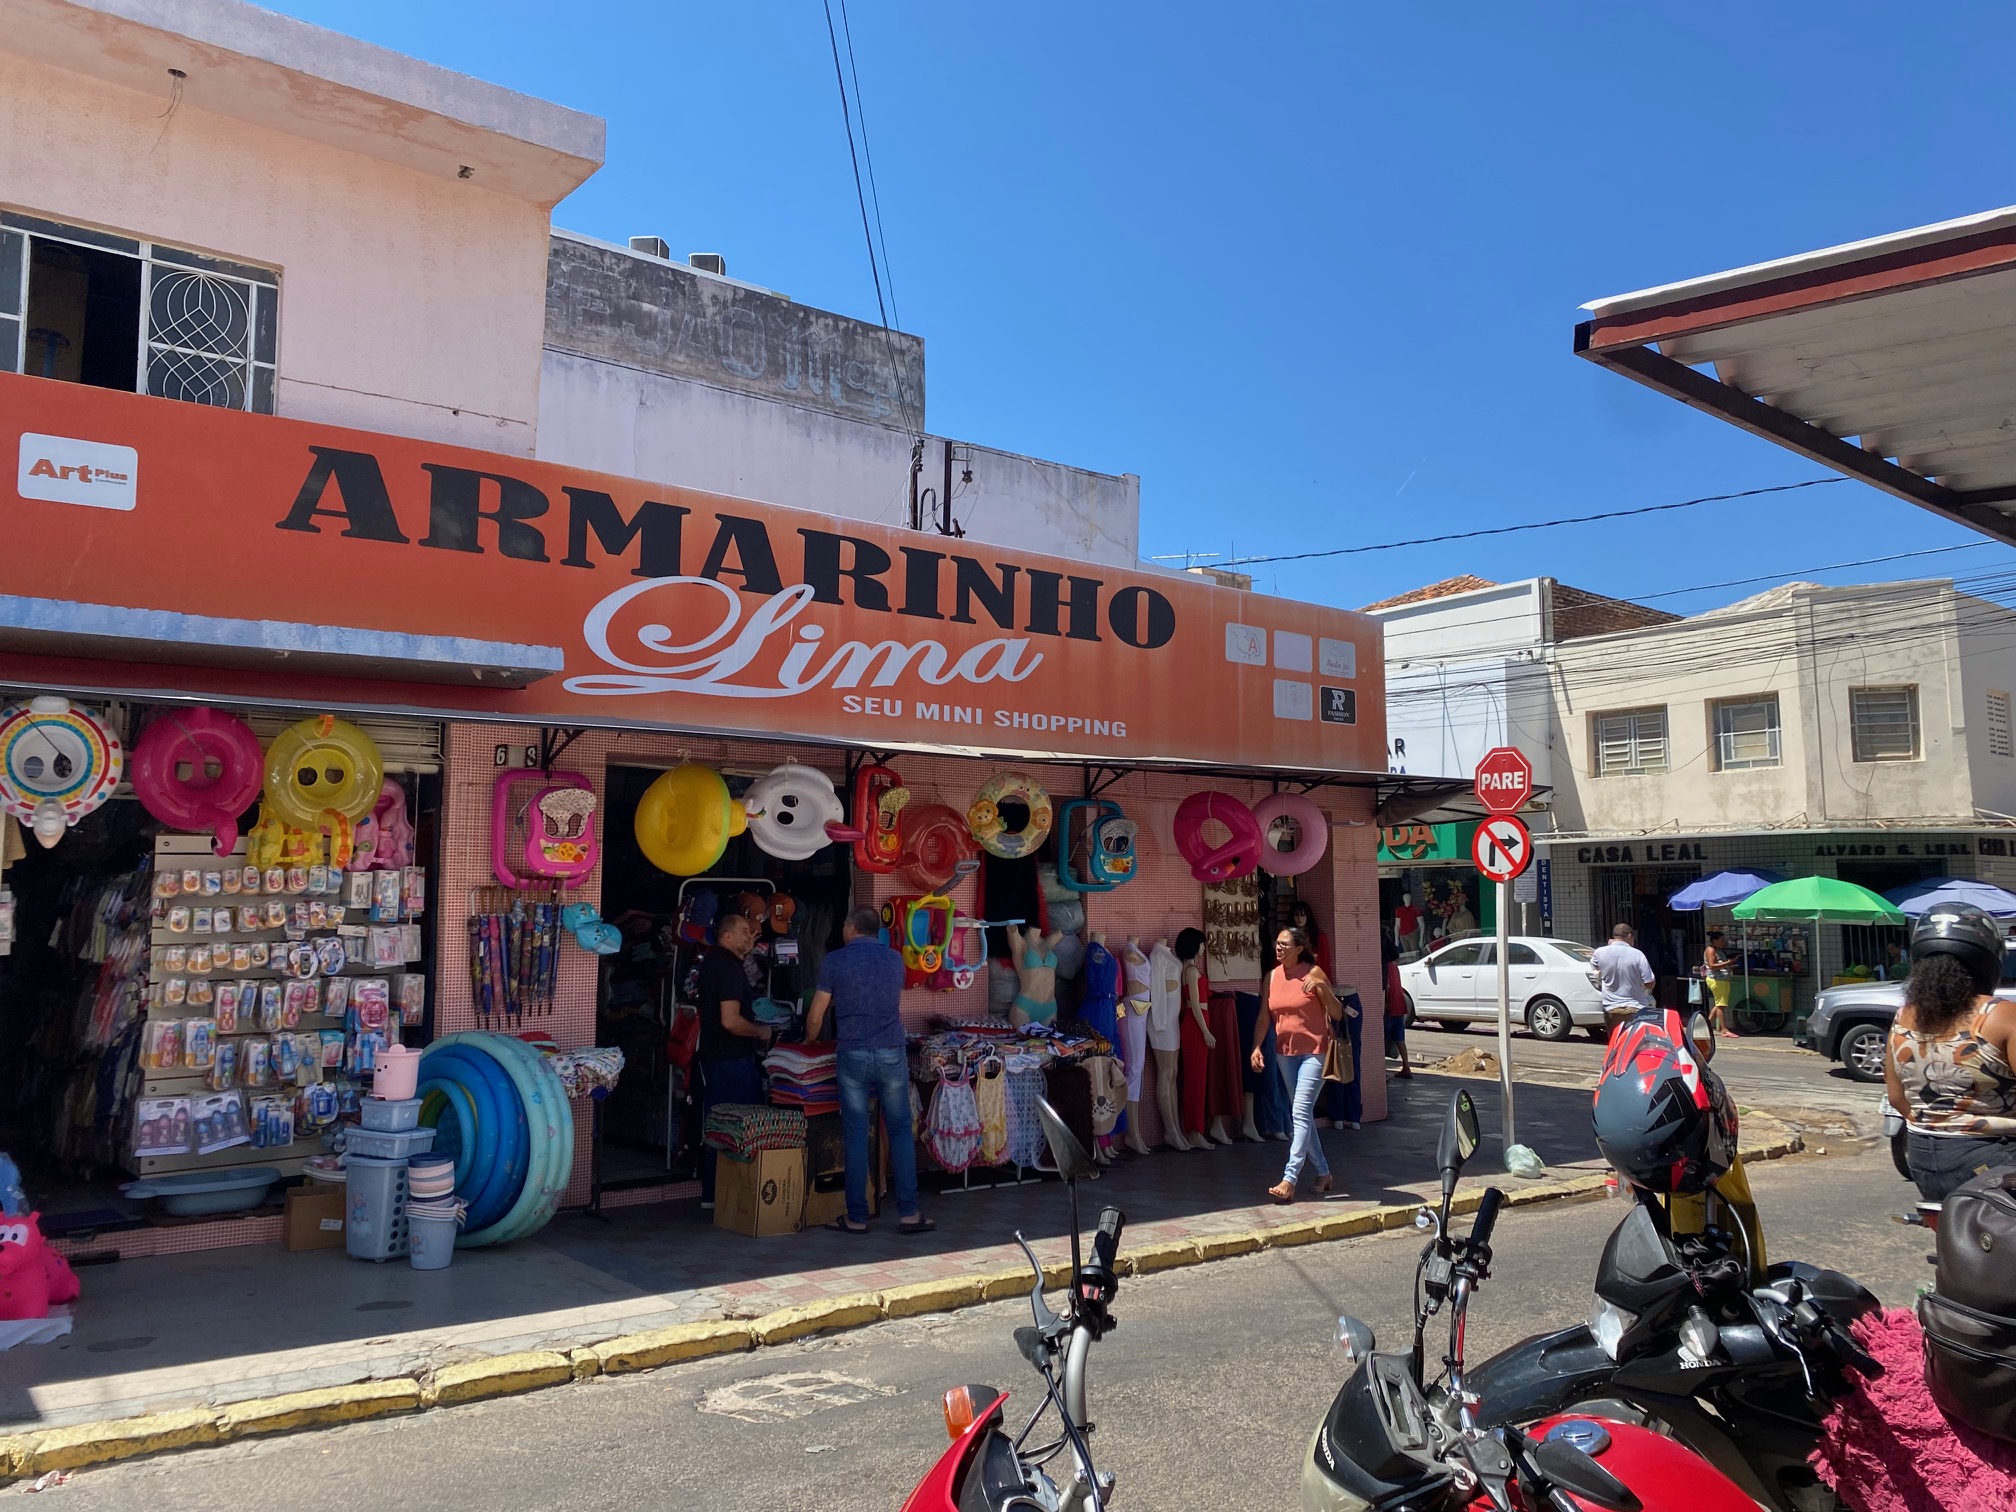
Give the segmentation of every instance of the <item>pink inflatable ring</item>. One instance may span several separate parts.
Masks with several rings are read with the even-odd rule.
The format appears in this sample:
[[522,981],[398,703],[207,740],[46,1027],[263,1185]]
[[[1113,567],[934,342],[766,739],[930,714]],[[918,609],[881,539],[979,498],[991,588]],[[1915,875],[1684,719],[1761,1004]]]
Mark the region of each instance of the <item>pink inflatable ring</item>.
[[140,736],[130,755],[128,769],[137,798],[151,816],[173,829],[190,832],[211,831],[215,855],[229,855],[239,839],[238,820],[258,798],[264,781],[262,752],[255,734],[242,720],[214,708],[198,707],[184,710],[170,709],[157,716]]
[[[1190,794],[1179,806],[1174,821],[1175,843],[1198,881],[1218,882],[1245,876],[1257,869],[1266,842],[1252,810],[1238,798],[1218,790],[1206,790]],[[1230,831],[1228,840],[1214,847],[1204,837],[1203,826],[1212,819]]]
[[[1268,796],[1253,806],[1252,813],[1263,837],[1261,864],[1272,875],[1297,876],[1311,869],[1326,854],[1329,835],[1329,818],[1309,798],[1302,794],[1278,792]],[[1272,828],[1282,820],[1292,821],[1298,837],[1296,844],[1287,850],[1278,849],[1272,839]]]

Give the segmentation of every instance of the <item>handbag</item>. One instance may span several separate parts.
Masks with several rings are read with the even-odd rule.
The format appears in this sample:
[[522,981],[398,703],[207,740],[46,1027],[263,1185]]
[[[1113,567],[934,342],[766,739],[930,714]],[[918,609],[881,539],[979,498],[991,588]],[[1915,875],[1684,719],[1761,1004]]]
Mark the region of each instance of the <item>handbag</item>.
[[1323,1081],[1346,1084],[1355,1080],[1355,1065],[1349,1042],[1340,1025],[1339,1032],[1333,1032],[1324,1053],[1322,1071]]
[[1919,1299],[1918,1314],[1924,1338],[1926,1381],[1934,1401],[1952,1418],[2005,1441],[2016,1441],[2016,1284],[2011,1280],[2010,1257],[2016,1250],[2016,1171],[2001,1168],[1968,1180],[1946,1197],[1938,1233],[1935,1290]]

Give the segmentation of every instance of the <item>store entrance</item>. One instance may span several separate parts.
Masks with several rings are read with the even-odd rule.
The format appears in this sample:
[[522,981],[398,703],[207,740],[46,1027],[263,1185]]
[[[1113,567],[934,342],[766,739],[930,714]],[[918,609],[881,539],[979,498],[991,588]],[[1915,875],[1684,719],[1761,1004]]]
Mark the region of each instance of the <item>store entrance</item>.
[[1665,991],[1678,991],[1663,984],[1680,982],[1700,962],[1706,938],[1702,912],[1677,912],[1667,907],[1667,900],[1702,875],[1700,866],[1652,868],[1600,868],[1593,875],[1597,907],[1595,930],[1598,944],[1608,939],[1615,924],[1628,923],[1637,931],[1637,945],[1646,954]]
[[[624,1050],[626,1072],[603,1106],[594,1177],[597,1193],[688,1179],[694,1175],[699,1139],[697,1091],[691,1086],[691,1035],[696,968],[710,946],[712,926],[726,911],[761,913],[759,941],[750,958],[753,998],[771,1000],[770,1012],[803,1015],[824,954],[840,944],[839,924],[851,902],[851,858],[846,846],[827,845],[803,862],[769,856],[746,834],[731,839],[719,861],[698,877],[674,877],[651,864],[634,834],[638,804],[661,770],[612,764],[607,768],[602,873],[602,916],[622,932],[622,948],[601,960],[596,1043]],[[739,800],[752,778],[725,774],[731,795]]]
[[[41,1228],[46,1237],[142,1226],[138,1205],[121,1198],[116,1184],[126,1178],[126,1136],[139,1079],[135,1073],[148,976],[151,854],[156,825],[135,800],[114,799],[86,816],[51,849],[29,842],[12,856],[0,878],[13,898],[16,930],[11,952],[0,956],[0,1041],[12,1049],[0,1058],[0,1148],[12,1156],[42,1209]],[[0,844],[21,841],[23,829],[0,818]]]

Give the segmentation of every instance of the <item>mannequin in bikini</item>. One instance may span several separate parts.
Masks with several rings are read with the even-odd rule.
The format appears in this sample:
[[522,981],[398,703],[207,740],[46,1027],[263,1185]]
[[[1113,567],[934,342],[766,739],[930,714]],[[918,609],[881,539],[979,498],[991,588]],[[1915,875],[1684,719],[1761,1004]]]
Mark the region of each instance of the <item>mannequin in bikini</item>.
[[1120,1046],[1127,1073],[1128,1118],[1124,1142],[1133,1153],[1144,1155],[1150,1152],[1142,1132],[1140,1102],[1141,1082],[1148,1056],[1148,1019],[1151,1003],[1149,960],[1138,938],[1129,936],[1120,954],[1123,982],[1119,1014]]
[[1038,926],[1030,926],[1025,932],[1009,928],[1008,939],[1011,955],[1018,979],[1018,991],[1010,1011],[1011,1020],[1018,1028],[1031,1024],[1051,1024],[1056,1018],[1056,946],[1063,937],[1062,932],[1045,935]]

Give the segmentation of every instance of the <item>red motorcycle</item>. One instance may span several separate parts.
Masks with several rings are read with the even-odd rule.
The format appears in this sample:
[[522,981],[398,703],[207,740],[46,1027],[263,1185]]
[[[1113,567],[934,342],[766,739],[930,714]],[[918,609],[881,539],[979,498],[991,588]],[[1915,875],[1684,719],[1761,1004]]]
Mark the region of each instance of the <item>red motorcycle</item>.
[[[1016,1346],[1043,1379],[1044,1396],[1033,1416],[1011,1440],[1003,1424],[1008,1397],[993,1387],[967,1384],[947,1392],[942,1403],[951,1446],[904,1503],[904,1512],[1104,1512],[1114,1484],[1113,1476],[1097,1470],[1089,1447],[1094,1428],[1087,1400],[1087,1367],[1091,1347],[1118,1326],[1110,1308],[1118,1292],[1116,1258],[1125,1215],[1111,1206],[1103,1210],[1087,1264],[1081,1253],[1077,1182],[1097,1172],[1093,1161],[1048,1103],[1038,1100],[1038,1115],[1056,1166],[1066,1182],[1071,1208],[1071,1282],[1066,1313],[1061,1317],[1046,1303],[1044,1270],[1021,1233],[1015,1236],[1032,1268],[1032,1326],[1015,1330]],[[1054,1409],[1062,1429],[1056,1437],[1032,1445],[1037,1425]],[[1055,1476],[1050,1466],[1067,1454]]]
[[[1489,1275],[1491,1234],[1504,1197],[1496,1188],[1486,1190],[1467,1238],[1449,1235],[1449,1210],[1458,1175],[1480,1141],[1476,1111],[1467,1091],[1453,1097],[1437,1154],[1443,1189],[1439,1210],[1424,1211],[1421,1222],[1434,1231],[1417,1270],[1415,1336],[1407,1353],[1378,1352],[1369,1326],[1349,1316],[1338,1321],[1338,1346],[1353,1369],[1315,1435],[1302,1477],[1302,1503],[1307,1512],[1658,1512],[1758,1512],[1738,1486],[1683,1444],[1643,1427],[1593,1416],[1555,1416],[1528,1427],[1479,1427],[1476,1399],[1464,1387],[1464,1336],[1470,1297]],[[1453,1415],[1434,1411],[1425,1370],[1427,1324],[1446,1304],[1451,1321],[1440,1390],[1456,1408]]]

